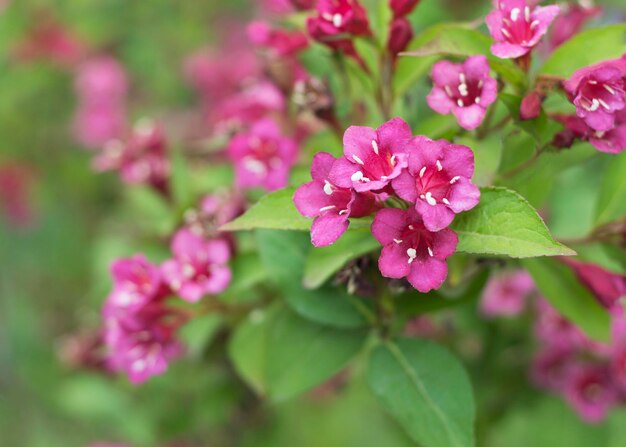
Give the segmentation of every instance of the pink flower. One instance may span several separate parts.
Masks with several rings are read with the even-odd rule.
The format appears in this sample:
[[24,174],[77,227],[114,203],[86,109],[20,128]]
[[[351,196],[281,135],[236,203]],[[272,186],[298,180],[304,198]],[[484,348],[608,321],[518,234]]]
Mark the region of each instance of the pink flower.
[[116,104],[88,104],[80,105],[76,113],[73,124],[73,131],[76,138],[79,143],[91,149],[100,148],[107,143],[112,140],[121,138],[126,131],[127,123],[126,111],[123,106]]
[[312,181],[299,187],[295,193],[293,199],[294,203],[300,214],[308,218],[315,218],[311,228],[311,238],[313,245],[317,247],[331,245],[348,229],[350,217],[364,217],[374,212],[378,207],[375,196],[371,192],[358,193],[351,189],[338,187],[330,178],[330,173],[336,160],[331,154],[320,152],[315,155],[311,168]]
[[164,279],[170,287],[174,291],[182,298],[190,302],[198,302],[204,295],[220,293],[227,288],[231,279],[231,271],[227,264],[231,255],[228,243],[221,239],[206,240],[185,228],[177,232],[173,239],[171,248],[174,257],[162,264],[161,269]]
[[581,69],[575,72],[569,80],[565,81],[563,85],[570,98],[576,107],[576,114],[585,121],[588,126],[597,131],[604,132],[612,130],[615,126],[615,116],[617,112],[626,108],[625,92],[626,88],[626,56],[619,59],[607,61]]
[[263,80],[247,86],[240,91],[220,101],[219,107],[216,107],[211,116],[211,121],[217,124],[218,129],[226,125],[246,126],[262,119],[272,112],[281,112],[285,110],[286,106],[286,102],[284,94],[273,84]]
[[544,299],[537,300],[537,314],[534,331],[537,338],[541,341],[552,346],[569,349],[582,346],[588,346],[588,338],[574,325],[566,319],[559,313]]
[[349,37],[345,38],[337,37],[342,35],[355,36],[370,36],[371,32],[366,11],[360,3],[356,0],[318,0],[316,7],[318,16],[309,18],[307,22],[308,33],[316,40],[336,50],[341,51],[360,60],[357,54],[353,44]]
[[622,341],[614,346],[611,358],[611,370],[612,376],[616,385],[621,391],[622,393],[626,393],[626,344]]
[[534,355],[531,372],[532,380],[539,386],[554,391],[561,392],[567,383],[568,375],[575,361],[575,352],[569,347],[548,345]]
[[407,19],[401,17],[393,20],[390,27],[389,38],[387,46],[392,55],[396,55],[401,52],[404,51],[410,42],[414,35],[412,27],[410,23]]
[[236,135],[231,141],[228,147],[228,154],[235,165],[236,182],[238,187],[245,188],[262,187],[269,191],[279,189],[287,185],[290,171],[296,160],[298,153],[298,146],[294,139],[284,136],[276,123],[268,118],[254,124],[249,131]]
[[518,58],[529,53],[538,43],[560,11],[559,7],[555,5],[543,7],[531,7],[527,0],[495,0],[496,8],[485,19],[490,32],[496,42],[490,47],[493,54],[501,58]]
[[565,389],[566,397],[568,401],[584,420],[592,423],[601,421],[605,417],[608,410],[616,403],[618,396],[611,379],[610,372],[605,366],[595,365],[589,365],[587,366],[579,366],[570,374]]
[[610,272],[594,264],[582,262],[567,258],[561,258],[562,262],[571,267],[578,279],[589,291],[591,291],[601,305],[608,309],[611,309],[618,304],[620,299],[626,296],[626,276],[621,275]]
[[483,314],[489,316],[514,316],[520,314],[524,309],[528,295],[535,289],[534,282],[528,273],[522,270],[509,272],[493,275],[484,289],[480,307]]
[[422,136],[417,136],[407,145],[408,159],[408,169],[403,171],[392,183],[393,188],[401,198],[415,204],[415,208],[422,217],[425,227],[431,231],[439,231],[451,224],[455,214],[471,209],[478,204],[480,197],[480,190],[470,181],[474,171],[474,156],[472,150],[466,146],[456,145],[443,140],[434,141]]
[[32,195],[35,184],[35,174],[29,166],[16,161],[5,161],[0,163],[0,215],[6,218],[8,224],[15,228],[21,228],[33,226],[37,219],[37,213],[34,207]]
[[440,61],[433,66],[432,77],[434,84],[432,91],[427,97],[427,101],[430,107],[438,113],[443,114],[453,113],[462,127],[468,130],[474,129],[482,123],[487,109],[497,98],[497,81],[490,76],[488,62],[485,56],[479,55],[468,58],[461,64],[455,64],[448,61]]
[[137,123],[130,136],[124,141],[114,140],[107,143],[100,154],[94,160],[94,168],[99,171],[118,170],[123,181],[130,184],[149,184],[160,190],[165,190],[170,172],[170,164],[167,154],[166,140],[160,125],[149,120],[142,120]]
[[376,129],[359,126],[351,126],[345,131],[343,139],[344,151],[344,158],[339,159],[333,166],[330,177],[331,182],[342,188],[354,188],[357,192],[372,191],[378,191],[386,187],[392,180],[399,176],[402,171],[407,165],[405,147],[412,136],[411,128],[400,118],[395,118]]
[[295,9],[300,10],[307,10],[312,9],[315,7],[317,0],[289,0]]
[[561,45],[579,32],[588,21],[600,15],[603,8],[584,5],[582,1],[579,3],[568,3],[563,7],[566,9],[559,14],[555,21],[549,36],[549,44],[551,49],[555,49]]
[[109,56],[100,56],[88,60],[79,67],[75,81],[75,90],[81,102],[86,102],[90,104],[107,104],[123,102],[126,96],[128,88],[128,81],[125,69],[117,60]]
[[225,192],[207,195],[203,197],[198,208],[188,210],[184,216],[185,224],[191,231],[197,235],[209,238],[217,236],[221,234],[219,228],[229,222],[243,213],[245,209],[244,197],[237,193]]
[[145,256],[140,254],[129,258],[118,259],[111,264],[111,273],[114,284],[114,288],[108,299],[108,304],[117,308],[129,310],[135,310],[140,308],[151,302],[156,300],[163,296],[163,291],[161,277],[158,267],[150,263],[146,260]]
[[455,252],[458,241],[456,233],[449,229],[444,229],[438,232],[431,232],[425,226],[419,214],[413,209],[405,210],[390,208],[384,208],[377,213],[372,224],[372,233],[383,247],[378,263],[382,276],[390,278],[402,278],[406,277],[413,287],[423,293],[439,288],[446,279],[448,270],[446,260],[450,256]]
[[608,131],[597,131],[588,126],[584,120],[575,115],[567,116],[556,115],[554,118],[564,124],[565,130],[556,135],[554,143],[557,147],[570,147],[576,139],[580,139],[584,141],[588,141],[597,149],[602,152],[616,154],[626,150],[626,108],[615,113],[615,127]]
[[291,57],[296,55],[308,46],[307,36],[303,33],[299,31],[290,32],[279,28],[273,29],[267,22],[259,21],[254,21],[248,25],[247,31],[250,41],[255,45],[266,48],[276,57]]
[[415,7],[416,7],[420,0],[389,0],[389,4],[394,14],[395,18],[403,17],[411,13]]
[[533,91],[526,95],[523,99],[520,106],[520,120],[531,120],[536,118],[540,116],[542,108],[542,96],[538,91]]

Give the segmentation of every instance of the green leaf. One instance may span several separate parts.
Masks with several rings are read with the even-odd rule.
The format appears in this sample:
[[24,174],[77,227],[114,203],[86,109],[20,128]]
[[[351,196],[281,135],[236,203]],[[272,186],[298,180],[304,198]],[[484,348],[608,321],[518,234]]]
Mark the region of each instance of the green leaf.
[[[308,219],[299,214],[293,202],[292,198],[296,188],[287,188],[271,193],[263,197],[245,213],[241,216],[221,227],[221,231],[236,231],[258,229],[267,229],[309,231],[312,223],[312,219]],[[351,229],[355,229],[368,227],[371,223],[371,219],[362,218],[360,219],[351,219]]]
[[349,261],[380,248],[380,244],[376,241],[369,230],[359,231],[347,232],[343,237],[334,244],[328,247],[316,248],[310,250],[305,266],[303,282],[304,287],[313,289],[320,286]]
[[345,291],[327,286],[314,290],[305,289],[302,284],[306,259],[312,247],[305,233],[259,230],[256,235],[262,262],[269,276],[280,288],[288,305],[301,316],[319,323],[340,327],[349,328],[360,327],[367,325],[371,312],[365,302],[356,297],[348,295]]
[[591,338],[602,341],[609,341],[609,314],[598,302],[594,297],[577,279],[573,271],[565,265],[553,259],[533,259],[523,261],[524,266],[528,269],[541,292],[560,313],[583,330]]
[[604,225],[613,221],[626,215],[626,152],[613,158],[609,164],[603,176],[595,214],[595,222],[596,226]]
[[480,203],[472,210],[456,217],[453,228],[459,235],[458,251],[477,254],[505,255],[515,258],[523,258],[543,256],[552,256],[575,255],[574,251],[554,240],[544,222],[528,202],[521,196],[515,192],[505,188],[494,187],[490,188],[482,188]]
[[569,78],[576,70],[608,59],[619,58],[626,52],[626,24],[618,24],[583,31],[572,38],[556,49],[538,72],[543,75],[550,75],[565,78]]
[[381,345],[373,352],[368,371],[368,379],[371,388],[386,410],[390,412],[416,442],[425,447],[468,447],[474,445],[474,421],[475,415],[474,402],[470,382],[463,368],[448,351],[429,341],[413,339],[401,339],[396,342],[391,342]]
[[364,330],[343,330],[317,324],[304,319],[286,309],[278,314],[269,333],[266,366],[265,370],[269,396],[276,401],[288,399],[325,381],[341,370],[362,347],[368,333]]
[[508,109],[516,124],[519,127],[529,134],[535,141],[540,148],[549,143],[553,140],[555,134],[564,128],[560,123],[549,119],[543,110],[537,118],[530,120],[521,120],[520,115],[520,108],[523,97],[507,93],[501,93],[498,99],[504,103]]

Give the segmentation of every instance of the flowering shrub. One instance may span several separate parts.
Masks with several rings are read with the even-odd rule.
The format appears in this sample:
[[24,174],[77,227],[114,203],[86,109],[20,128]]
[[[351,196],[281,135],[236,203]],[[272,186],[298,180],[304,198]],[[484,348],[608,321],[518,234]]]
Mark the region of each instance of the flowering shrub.
[[[255,16],[224,20],[215,31],[215,43],[182,54],[175,74],[182,85],[170,104],[142,83],[156,74],[132,57],[139,38],[124,50],[83,39],[47,15],[14,48],[15,65],[47,60],[70,77],[75,95],[73,118],[66,118],[68,133],[90,158],[96,184],[112,185],[99,200],[110,216],[90,230],[103,236],[94,264],[97,302],[84,304],[91,311],[100,305],[99,318],[76,317],[84,328],[59,345],[59,358],[72,369],[102,376],[102,389],[157,394],[153,427],[116,433],[101,446],[127,440],[142,445],[180,441],[203,446],[204,418],[212,418],[210,445],[300,445],[311,436],[325,443],[322,402],[347,402],[337,413],[373,424],[365,437],[351,433],[344,445],[418,445],[426,447],[553,445],[528,425],[515,424],[536,411],[544,421],[564,416],[582,431],[571,443],[592,439],[626,408],[626,156],[626,24],[613,21],[610,11],[581,1],[560,5],[530,0],[477,1],[471,15],[460,10],[470,2],[449,1],[467,21],[452,20],[457,11],[430,0],[268,0],[246,3]],[[42,214],[29,202],[36,171],[4,156],[0,161],[0,210],[11,228],[37,226]],[[291,411],[316,430],[290,440]],[[209,412],[190,403],[208,389]],[[305,413],[288,405],[291,398],[312,405]],[[155,433],[164,420],[172,422],[160,440]],[[173,405],[187,420],[169,420]]]

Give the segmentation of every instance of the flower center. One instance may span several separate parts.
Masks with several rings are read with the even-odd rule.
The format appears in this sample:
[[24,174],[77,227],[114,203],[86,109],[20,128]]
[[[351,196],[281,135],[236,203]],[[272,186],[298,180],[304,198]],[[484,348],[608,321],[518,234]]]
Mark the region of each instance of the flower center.
[[519,8],[512,8],[508,18],[503,18],[503,24],[501,31],[507,42],[515,44],[527,45],[534,36],[536,30],[540,23],[540,20],[532,20],[532,14],[529,6],[525,6],[523,10]]
[[276,142],[268,139],[262,139],[258,137],[251,137],[249,141],[249,154],[243,158],[243,164],[246,169],[251,172],[258,175],[265,175],[271,170],[279,168],[283,163],[278,154],[278,148]]
[[410,264],[416,260],[423,261],[429,257],[434,256],[430,234],[421,223],[415,223],[407,226],[401,233],[400,239],[394,239],[394,243],[399,245],[405,250],[407,258],[407,263]]
[[416,179],[416,188],[420,199],[425,200],[429,205],[434,206],[440,203],[451,205],[447,198],[451,187],[455,183],[461,178],[457,176],[451,178],[444,170],[440,160],[437,160],[435,166],[425,166],[420,170],[419,175]]
[[448,97],[459,107],[465,107],[480,103],[480,97],[482,93],[482,89],[484,82],[481,80],[467,79],[465,73],[461,72],[459,75],[459,83],[452,85],[445,85],[444,89]]
[[373,180],[387,180],[388,176],[392,173],[397,162],[396,157],[389,149],[383,146],[381,147],[376,140],[371,140],[371,150],[363,159],[356,154],[352,155],[352,161],[363,167],[351,176],[351,180],[354,182],[368,183]]

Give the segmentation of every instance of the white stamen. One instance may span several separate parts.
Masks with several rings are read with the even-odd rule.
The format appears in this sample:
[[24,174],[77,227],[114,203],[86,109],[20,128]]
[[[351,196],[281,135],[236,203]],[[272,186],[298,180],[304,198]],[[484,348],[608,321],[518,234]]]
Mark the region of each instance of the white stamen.
[[478,85],[478,88],[482,88],[484,84],[484,81],[482,80],[480,80],[477,85]]
[[480,104],[481,99],[480,97],[476,97],[474,101],[475,103],[476,104]]
[[607,110],[610,110],[610,106],[603,100],[602,99],[598,99],[598,101],[603,108]]
[[463,96],[468,96],[468,89],[467,84],[463,83],[458,86],[458,90],[462,97]]
[[456,176],[454,177],[450,180],[450,184],[453,184],[457,182],[460,178],[460,176]]
[[342,210],[340,210],[338,214],[341,215],[345,214],[349,211],[346,209]]
[[318,211],[322,212],[330,210],[336,208],[336,206],[334,205],[331,205],[323,207]]
[[263,175],[268,171],[264,163],[259,160],[249,156],[243,158],[243,164],[246,169],[254,174]]
[[587,109],[590,111],[596,111],[600,106],[600,102],[596,99],[594,98],[591,103],[590,107]]
[[595,135],[598,139],[602,139],[605,135],[606,132],[604,131],[597,131],[596,130]]
[[371,144],[373,149],[377,156],[378,154],[379,156],[379,148],[377,142],[374,140],[372,140]]
[[132,370],[136,372],[140,372],[144,370],[146,366],[146,361],[143,359],[136,359],[132,364]]
[[333,15],[329,13],[323,13],[322,16],[325,20],[332,22],[333,20]]
[[458,99],[457,101],[457,105],[460,107],[463,107],[464,103],[463,103],[462,99]]
[[449,200],[447,198],[443,198],[442,201],[445,204],[449,206],[450,204]]
[[323,188],[324,192],[328,195],[332,195],[333,192],[333,188],[331,184],[326,180]]
[[508,18],[504,18],[502,19],[504,23],[508,26],[512,25],[511,24],[510,20],[506,19]]
[[422,178],[425,173],[427,168],[426,167],[425,165],[420,171],[419,174],[420,178]]
[[449,97],[452,97],[453,95],[451,88],[447,85],[446,86],[445,84],[444,89]]
[[461,84],[466,84],[466,78],[465,74],[461,72],[460,74],[459,72],[459,79]]
[[407,227],[411,230],[414,230],[415,229],[413,225],[412,224]]
[[438,203],[437,202],[436,199],[432,197],[432,193],[431,192],[427,192],[425,196],[425,199],[429,205],[434,206]]
[[332,22],[335,27],[341,27],[342,23],[343,23],[343,19],[342,15],[337,13],[337,14],[334,15],[332,19]]
[[424,200],[425,199],[425,195],[423,194],[421,194],[420,197],[420,199]]
[[530,10],[529,6],[526,6],[524,9],[525,18],[526,22],[530,22]]
[[[615,90],[610,86],[606,84],[603,85],[603,86],[609,93],[613,95],[615,94]],[[591,81],[590,82],[591,84]]]
[[530,29],[533,30],[538,26],[539,26],[540,22],[539,20],[534,20],[530,25]]
[[354,182],[361,181],[365,182],[369,182],[370,181],[366,176],[365,178],[362,171],[357,171],[351,176],[351,180]]
[[182,272],[185,277],[190,278],[194,276],[195,272],[195,270],[193,266],[189,264],[183,264],[182,268]]
[[589,80],[588,83],[592,85],[596,85],[598,82],[595,80]]
[[401,244],[403,241],[404,240],[396,239],[394,237],[393,241],[397,244]]
[[511,11],[510,16],[512,21],[514,22],[518,19],[521,12],[519,8],[513,8]]
[[396,164],[396,155],[392,155],[391,159],[390,157],[390,162],[392,166],[395,166]]
[[501,31],[504,36],[510,39],[511,38],[511,34],[504,28],[501,28]]
[[358,156],[353,154],[352,157],[355,162],[361,165],[364,165],[364,163]]
[[434,254],[431,248],[429,246],[427,249],[430,256],[431,257],[435,256],[434,255]]
[[436,164],[437,170],[440,171],[443,169],[442,165],[439,159],[438,161],[437,159]]
[[409,258],[408,262],[410,265],[417,256],[417,254],[416,249],[412,248],[408,248],[406,252]]

